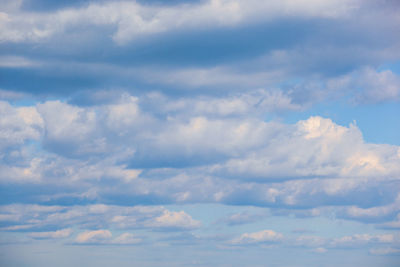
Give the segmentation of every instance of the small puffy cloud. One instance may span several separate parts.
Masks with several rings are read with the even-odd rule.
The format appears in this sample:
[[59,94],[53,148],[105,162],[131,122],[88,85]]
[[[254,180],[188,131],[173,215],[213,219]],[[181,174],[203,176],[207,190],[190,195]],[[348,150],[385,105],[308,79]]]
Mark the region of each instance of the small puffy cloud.
[[257,244],[270,243],[274,243],[279,242],[283,240],[283,235],[274,231],[270,230],[263,230],[263,231],[251,233],[245,233],[238,237],[230,241],[230,244],[235,245],[244,245]]
[[50,232],[38,232],[30,233],[29,236],[35,239],[55,239],[66,238],[70,236],[73,232],[73,230],[71,229],[61,229],[63,230],[59,230]]
[[170,229],[193,229],[197,228],[201,226],[201,224],[199,221],[195,220],[189,215],[182,211],[177,212],[165,210],[162,215],[158,216],[154,220],[151,224],[151,226],[156,227]]
[[94,231],[88,231],[81,233],[76,237],[75,242],[81,244],[92,244],[102,243],[106,242],[111,239],[112,235],[110,231],[108,230],[96,230]]

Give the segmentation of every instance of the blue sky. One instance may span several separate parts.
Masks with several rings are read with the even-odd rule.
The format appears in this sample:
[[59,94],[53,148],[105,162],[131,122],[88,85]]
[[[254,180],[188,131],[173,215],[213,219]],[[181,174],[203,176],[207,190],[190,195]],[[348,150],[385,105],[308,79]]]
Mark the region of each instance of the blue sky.
[[160,266],[331,267],[336,266],[397,267],[400,263],[400,8],[398,1],[356,0],[293,0],[101,1],[0,0],[0,265],[5,266]]

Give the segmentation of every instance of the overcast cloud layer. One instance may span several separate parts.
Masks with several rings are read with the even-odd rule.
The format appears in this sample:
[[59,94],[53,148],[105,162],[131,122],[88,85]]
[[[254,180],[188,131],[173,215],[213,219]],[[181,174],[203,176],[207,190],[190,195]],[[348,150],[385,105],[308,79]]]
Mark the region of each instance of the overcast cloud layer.
[[400,263],[400,7],[398,1],[350,0],[255,1],[251,0],[94,1],[0,0],[0,265],[9,266],[196,266],[299,266],[397,267]]

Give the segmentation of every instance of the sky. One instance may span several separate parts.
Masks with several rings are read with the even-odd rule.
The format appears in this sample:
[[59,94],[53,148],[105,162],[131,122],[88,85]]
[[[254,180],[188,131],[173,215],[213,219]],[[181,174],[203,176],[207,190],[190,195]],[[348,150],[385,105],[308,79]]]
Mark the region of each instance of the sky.
[[89,266],[154,267],[158,266],[273,267],[398,267],[400,262],[400,3],[395,0],[139,0],[135,1],[45,0],[0,0],[0,265],[10,267]]

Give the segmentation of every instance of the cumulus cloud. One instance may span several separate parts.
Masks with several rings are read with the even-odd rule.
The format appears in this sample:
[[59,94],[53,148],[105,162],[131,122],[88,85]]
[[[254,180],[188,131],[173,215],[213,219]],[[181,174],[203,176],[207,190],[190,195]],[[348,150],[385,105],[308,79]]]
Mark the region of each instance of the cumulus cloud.
[[261,181],[268,179],[274,179],[294,177],[339,177],[353,177],[386,176],[399,174],[398,161],[398,148],[394,146],[381,146],[364,144],[361,133],[355,125],[345,127],[335,124],[331,120],[318,117],[311,117],[306,120],[300,121],[293,127],[284,128],[280,133],[279,139],[274,139],[266,141],[263,148],[248,154],[246,157],[230,159],[225,164],[216,166],[216,170],[220,169],[235,176],[254,177]]
[[[119,262],[126,259],[122,246],[140,244],[129,249],[142,265],[156,265],[180,245],[183,253],[160,264],[219,266],[232,264],[221,259],[220,249],[241,250],[274,247],[271,257],[281,257],[283,249],[333,255],[369,251],[368,264],[382,265],[374,255],[397,255],[400,244],[396,230],[400,228],[400,147],[379,133],[374,136],[380,143],[369,143],[371,134],[376,132],[374,121],[379,115],[387,133],[398,133],[397,124],[384,121],[398,108],[400,82],[397,69],[399,36],[395,34],[399,26],[398,5],[393,1],[380,2],[375,0],[305,1],[212,0],[206,1],[64,1],[32,0],[0,1],[0,46],[4,52],[0,57],[0,177],[0,241],[3,245],[26,240],[26,248],[52,244],[89,246],[100,245],[114,246]],[[22,253],[20,265],[34,265],[40,254]],[[286,232],[321,222],[314,232]],[[376,118],[363,117],[366,108],[377,109]],[[70,247],[85,254],[86,247]],[[246,253],[250,264],[257,259]],[[207,253],[207,261],[197,261]],[[275,230],[256,230],[267,226]],[[146,254],[151,256],[151,263],[146,261]]]
[[[91,155],[103,155],[107,152],[120,153],[120,160],[130,161],[133,168],[175,166],[179,161],[180,166],[201,164],[229,159],[226,163],[217,164],[212,170],[252,178],[267,179],[311,177],[345,177],[388,176],[398,174],[398,147],[392,146],[365,144],[358,128],[354,124],[347,127],[337,125],[329,119],[314,116],[295,125],[285,125],[271,122],[267,123],[257,118],[234,117],[225,119],[208,117],[214,110],[208,111],[204,103],[192,103],[206,111],[200,112],[205,115],[186,118],[170,117],[165,121],[157,119],[152,115],[141,112],[136,99],[131,97],[128,101],[96,108],[72,106],[64,103],[51,102],[40,105],[39,110],[44,117],[46,133],[43,144],[52,151],[68,157],[79,157]],[[51,112],[56,107],[60,109],[66,109],[62,116],[69,116],[64,118]],[[222,99],[220,103],[230,105]],[[243,105],[245,111],[250,105]],[[244,104],[239,99],[236,104]],[[130,142],[130,146],[125,146],[126,142]],[[211,151],[214,157],[209,157]],[[184,105],[191,105],[190,101]],[[258,104],[263,105],[261,100]]]
[[273,243],[282,241],[283,237],[283,235],[274,231],[270,230],[263,230],[263,231],[251,233],[245,233],[240,236],[236,238],[231,240],[230,243],[234,245],[245,245],[254,244]]
[[165,210],[161,216],[155,218],[153,223],[151,225],[162,228],[169,228],[188,229],[192,229],[197,228],[201,226],[200,222],[193,219],[192,218],[191,216],[187,214],[183,211],[177,212],[173,212],[166,210]]
[[108,230],[96,230],[94,231],[88,231],[81,233],[76,237],[75,242],[83,244],[96,243],[102,243],[106,241],[112,237],[112,235],[110,231]]
[[[7,182],[34,181],[43,186],[50,185],[55,177],[60,185],[67,185],[73,192],[67,192],[37,196],[38,203],[53,203],[68,199],[75,202],[105,200],[115,204],[128,200],[134,203],[139,200],[157,204],[174,203],[214,202],[230,204],[243,203],[280,208],[305,208],[310,210],[297,211],[296,216],[320,216],[319,208],[335,204],[335,212],[339,217],[354,220],[384,223],[393,220],[398,213],[397,204],[398,195],[391,183],[396,184],[400,169],[399,147],[391,145],[366,144],[357,125],[341,126],[329,119],[316,116],[291,124],[264,121],[259,115],[245,116],[245,110],[257,109],[255,101],[264,91],[218,99],[192,100],[184,98],[178,101],[165,99],[159,100],[165,106],[151,113],[146,105],[150,99],[159,98],[163,95],[140,97],[122,94],[109,103],[96,106],[78,106],[58,101],[47,101],[35,107],[15,107],[4,103],[5,110],[10,110],[3,119],[5,124],[20,123],[14,127],[7,127],[10,131],[4,146],[14,143],[24,165],[3,164],[0,173],[2,179]],[[199,224],[181,213],[167,213],[148,225],[161,227],[196,228]],[[125,214],[113,221],[122,226],[143,225]],[[26,140],[37,140],[40,149],[20,149]],[[242,111],[232,113],[231,104],[245,107]],[[195,108],[185,116],[177,114],[191,106]],[[173,109],[177,110],[176,115],[159,116]],[[215,110],[206,104],[208,100],[217,103]],[[109,187],[104,185],[111,182],[115,186]]]

